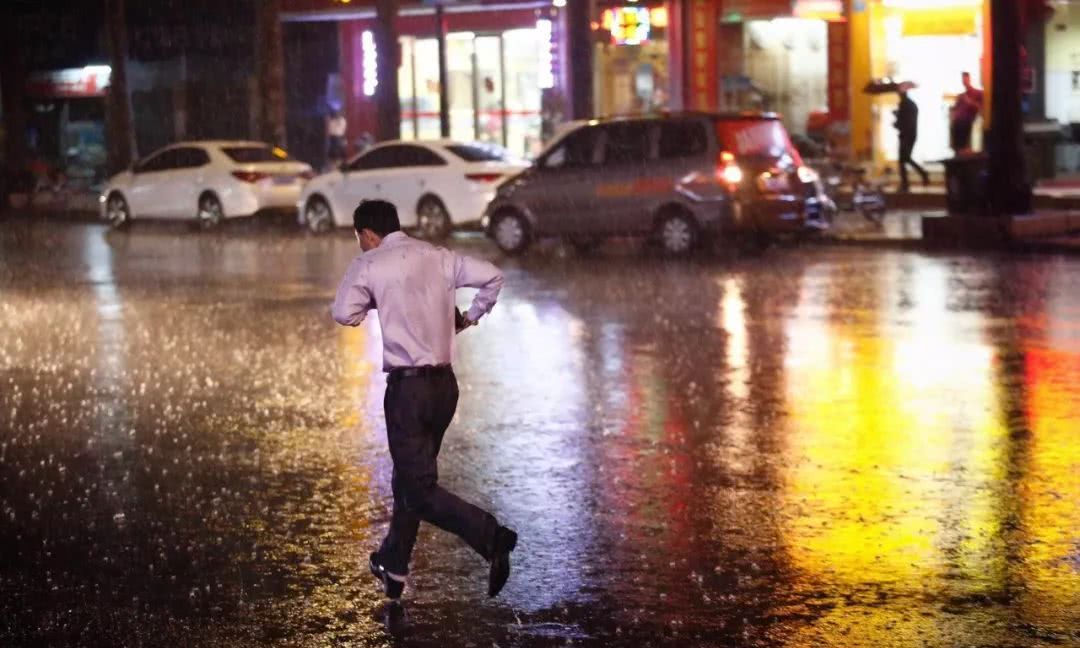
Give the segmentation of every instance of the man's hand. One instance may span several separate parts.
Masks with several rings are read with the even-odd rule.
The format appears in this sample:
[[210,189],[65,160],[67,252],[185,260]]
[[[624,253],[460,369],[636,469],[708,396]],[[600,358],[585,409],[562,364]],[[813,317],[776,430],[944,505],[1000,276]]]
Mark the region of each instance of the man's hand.
[[463,316],[460,321],[456,325],[456,332],[459,333],[470,327],[477,325],[477,322],[469,319],[468,317]]
[[460,309],[455,308],[455,332],[459,333],[468,328],[477,324],[477,322],[470,319],[459,310]]

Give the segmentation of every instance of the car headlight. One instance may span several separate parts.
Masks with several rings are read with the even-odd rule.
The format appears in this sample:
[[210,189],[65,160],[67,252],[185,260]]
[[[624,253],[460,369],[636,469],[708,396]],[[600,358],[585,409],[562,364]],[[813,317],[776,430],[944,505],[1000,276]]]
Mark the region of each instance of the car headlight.
[[819,177],[817,172],[810,168],[805,166],[800,166],[797,171],[797,174],[800,181],[804,183],[813,183],[817,181]]

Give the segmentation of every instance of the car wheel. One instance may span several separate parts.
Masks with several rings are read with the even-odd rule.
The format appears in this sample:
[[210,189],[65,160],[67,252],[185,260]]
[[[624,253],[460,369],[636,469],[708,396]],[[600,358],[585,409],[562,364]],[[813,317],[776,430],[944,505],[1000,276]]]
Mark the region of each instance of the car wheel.
[[674,256],[680,256],[688,254],[696,245],[699,237],[696,225],[685,213],[677,210],[671,210],[662,215],[658,222],[656,235],[665,252]]
[[333,217],[331,209],[326,200],[321,197],[317,196],[310,199],[307,203],[305,209],[305,220],[306,226],[310,232],[317,234],[328,232],[332,228],[333,222]]
[[426,197],[419,203],[417,210],[417,221],[418,233],[420,237],[429,240],[443,240],[449,235],[451,228],[451,220],[449,214],[441,201],[433,197]]
[[503,252],[513,255],[520,254],[529,246],[530,238],[528,223],[521,214],[513,211],[509,211],[498,214],[491,226],[491,235],[497,245]]
[[205,229],[212,229],[221,225],[224,220],[224,211],[220,201],[217,196],[211,193],[205,193],[199,198],[197,217],[197,223],[200,228]]
[[105,221],[114,229],[124,229],[131,225],[131,221],[130,210],[124,197],[118,193],[111,193],[108,198],[106,204]]

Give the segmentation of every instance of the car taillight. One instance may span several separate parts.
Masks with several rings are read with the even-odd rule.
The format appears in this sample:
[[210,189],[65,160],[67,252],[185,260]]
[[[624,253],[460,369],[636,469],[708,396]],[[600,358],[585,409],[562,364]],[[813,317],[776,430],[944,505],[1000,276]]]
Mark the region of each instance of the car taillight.
[[315,174],[313,170],[307,170],[299,174],[299,177],[305,180],[310,180],[314,178]]
[[720,155],[717,164],[716,178],[732,192],[742,183],[744,175],[742,169],[736,164],[734,155],[724,150]]
[[270,174],[261,172],[243,171],[233,171],[232,175],[243,182],[254,183],[260,180],[270,177]]
[[467,180],[471,181],[488,183],[495,182],[502,178],[504,174],[498,173],[470,173],[465,176]]

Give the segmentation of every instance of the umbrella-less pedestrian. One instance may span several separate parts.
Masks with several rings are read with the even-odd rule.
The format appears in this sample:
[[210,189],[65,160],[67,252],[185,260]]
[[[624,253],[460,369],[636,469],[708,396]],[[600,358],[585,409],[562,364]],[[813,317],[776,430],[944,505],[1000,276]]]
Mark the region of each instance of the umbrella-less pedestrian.
[[388,598],[399,598],[404,588],[410,559],[421,519],[458,536],[490,563],[488,593],[493,597],[501,590],[510,574],[509,554],[516,546],[517,534],[499,524],[493,515],[445,490],[438,483],[437,460],[443,437],[456,409],[459,389],[451,366],[455,332],[455,289],[466,287],[479,289],[462,322],[464,328],[474,325],[493,308],[504,281],[501,273],[494,265],[419,241],[401,232],[395,206],[385,201],[362,201],[353,214],[355,235],[363,252],[350,263],[331,309],[337,323],[351,327],[361,324],[370,310],[377,309],[382,332],[384,369],[388,374],[384,405],[388,442],[393,464],[392,488],[394,503],[389,530],[379,549],[369,555],[370,570],[381,581]]

